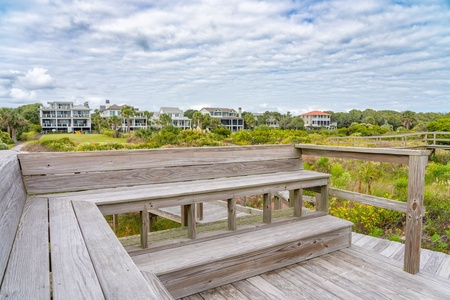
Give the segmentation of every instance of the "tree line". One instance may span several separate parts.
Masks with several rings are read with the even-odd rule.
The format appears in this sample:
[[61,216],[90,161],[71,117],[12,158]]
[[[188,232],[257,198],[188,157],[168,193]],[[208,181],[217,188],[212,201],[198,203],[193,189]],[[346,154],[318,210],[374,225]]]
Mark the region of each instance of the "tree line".
[[[349,135],[357,133],[361,135],[367,135],[382,134],[387,132],[408,130],[423,131],[450,131],[450,113],[421,112],[417,113],[409,110],[401,112],[390,110],[381,110],[377,111],[372,109],[360,110],[354,109],[347,112],[340,112],[326,111],[331,117],[331,122],[337,122],[337,132],[327,130],[328,134]],[[40,103],[20,106],[16,108],[10,108],[4,107],[0,108],[0,142],[7,144],[15,143],[19,139],[28,139],[27,132],[31,135],[38,133],[42,130],[40,126],[39,113]],[[256,116],[250,112],[243,112],[244,128],[248,130],[253,130],[258,127],[265,126],[268,121],[276,121],[280,129],[293,130],[305,130],[302,118],[289,112],[285,114],[273,111],[267,111]],[[130,132],[130,121],[137,113],[132,106],[124,105],[121,110],[121,116],[127,120],[126,128],[122,128],[122,121],[120,117],[114,116],[103,118],[97,108],[91,115],[93,129],[99,132],[105,129],[113,129],[116,135],[121,128],[123,132]],[[222,127],[220,120],[201,113],[197,110],[189,109],[184,112],[184,116],[190,118],[194,128],[215,130]],[[164,127],[171,124],[172,120],[169,115],[161,115],[155,127]],[[147,120],[147,124],[152,125],[153,112],[144,111],[139,113],[143,114]]]

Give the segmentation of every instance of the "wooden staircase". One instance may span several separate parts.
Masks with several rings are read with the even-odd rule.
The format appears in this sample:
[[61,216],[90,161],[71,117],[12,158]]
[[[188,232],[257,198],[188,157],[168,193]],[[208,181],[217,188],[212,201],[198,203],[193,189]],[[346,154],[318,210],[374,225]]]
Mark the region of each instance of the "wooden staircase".
[[308,219],[299,219],[285,223],[276,223],[259,228],[253,231],[238,233],[230,236],[220,237],[177,246],[172,248],[154,249],[148,249],[148,253],[131,254],[134,262],[141,271],[155,273],[174,298],[180,298],[246,278],[345,248],[351,246],[351,233],[353,223],[327,215]]

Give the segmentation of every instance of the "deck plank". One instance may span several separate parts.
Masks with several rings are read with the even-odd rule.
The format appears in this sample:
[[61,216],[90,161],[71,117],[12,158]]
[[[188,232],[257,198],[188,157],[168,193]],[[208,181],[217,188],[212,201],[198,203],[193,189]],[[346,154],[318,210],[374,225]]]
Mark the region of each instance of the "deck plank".
[[[298,264],[286,267],[286,270],[278,270],[279,274],[283,275],[287,271],[291,271],[290,276],[285,278],[294,282],[299,286],[303,286],[311,291],[311,298],[322,299],[326,300],[332,298],[336,298],[348,300],[364,299],[352,293],[346,289],[342,288],[335,284],[331,280],[324,278],[317,274],[306,269]],[[307,282],[309,284],[304,284]]]
[[138,269],[126,252],[97,208],[95,204],[88,202],[79,202],[73,202],[73,206],[87,247],[104,294],[105,298],[114,299],[161,299],[155,290],[151,289]]
[[54,299],[104,299],[103,293],[87,249],[72,206],[71,201],[49,201],[50,228],[51,258],[52,271],[53,295]]
[[226,284],[228,285],[221,286],[216,288],[216,290],[220,292],[226,299],[244,300],[248,300],[248,298],[232,285],[230,284]]
[[0,298],[17,299],[50,299],[50,290],[49,255],[48,244],[49,240],[48,233],[48,204],[46,198],[29,198],[25,204],[6,272],[4,278],[0,291]]
[[266,296],[266,298],[271,299],[289,299],[289,294],[288,294],[284,291],[279,289],[272,284],[266,280],[265,280],[260,276],[255,276],[247,279],[248,282],[255,286],[258,286],[258,289],[262,291]]

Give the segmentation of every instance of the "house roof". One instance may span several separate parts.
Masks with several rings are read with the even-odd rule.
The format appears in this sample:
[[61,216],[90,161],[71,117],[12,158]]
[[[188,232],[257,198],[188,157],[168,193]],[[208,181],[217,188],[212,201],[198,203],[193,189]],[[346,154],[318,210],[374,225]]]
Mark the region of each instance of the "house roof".
[[117,105],[113,104],[115,105],[112,105],[105,109],[108,110],[121,110],[122,106]]
[[161,107],[160,110],[160,112],[165,113],[178,113],[183,114],[183,111],[177,107]]
[[324,115],[331,116],[330,114],[320,111],[314,110],[316,111],[311,111],[300,115],[300,116],[315,115]]
[[236,110],[228,108],[203,108],[200,110],[206,110],[210,112],[218,111],[227,112],[236,112]]

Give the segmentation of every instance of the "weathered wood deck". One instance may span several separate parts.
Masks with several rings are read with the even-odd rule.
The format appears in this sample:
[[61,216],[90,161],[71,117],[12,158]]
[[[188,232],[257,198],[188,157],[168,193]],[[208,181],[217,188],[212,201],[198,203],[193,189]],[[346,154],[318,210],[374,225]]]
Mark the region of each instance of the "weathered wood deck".
[[[368,236],[363,234],[353,233],[352,241],[352,245],[363,248],[370,251],[392,259],[400,263],[403,261],[405,244]],[[426,249],[421,249],[420,266],[420,272],[432,274],[447,279],[450,286],[450,255],[440,252],[433,251]]]
[[[362,245],[366,247],[372,244],[371,251],[355,244],[348,248],[260,275],[236,282],[183,298],[184,300],[221,299],[449,299],[450,293],[450,279],[446,279],[422,270],[417,275],[412,275],[403,271],[401,262],[396,259],[384,256],[373,250],[383,248],[379,244],[377,239],[356,234],[354,240],[368,240]],[[402,244],[388,241],[391,245]]]

